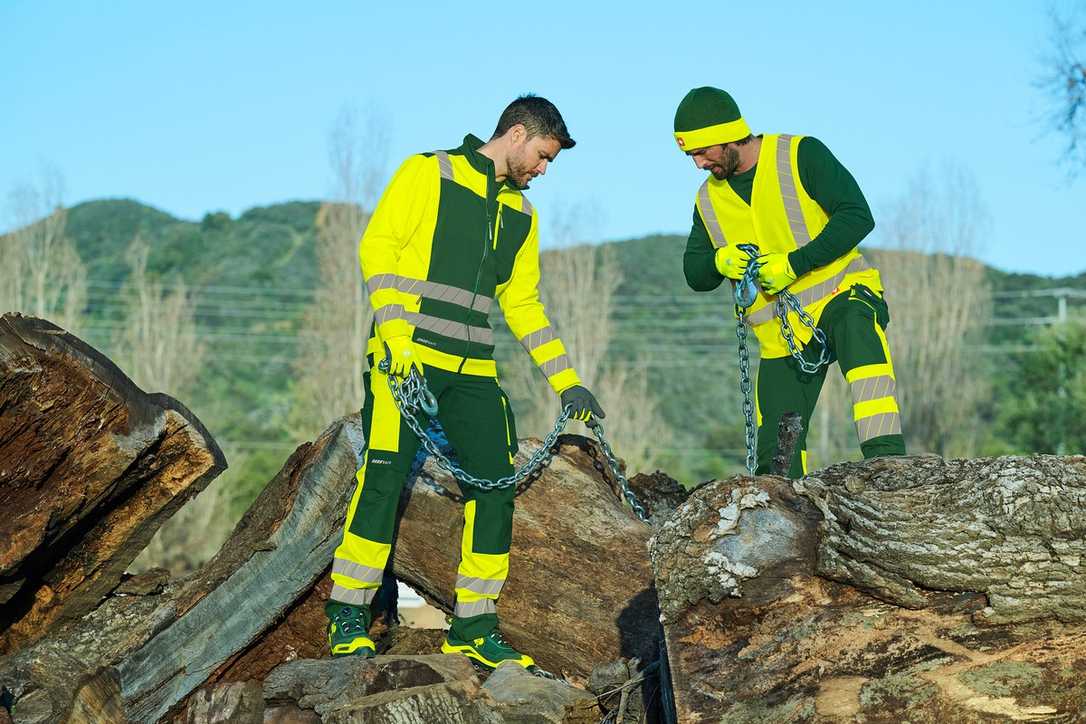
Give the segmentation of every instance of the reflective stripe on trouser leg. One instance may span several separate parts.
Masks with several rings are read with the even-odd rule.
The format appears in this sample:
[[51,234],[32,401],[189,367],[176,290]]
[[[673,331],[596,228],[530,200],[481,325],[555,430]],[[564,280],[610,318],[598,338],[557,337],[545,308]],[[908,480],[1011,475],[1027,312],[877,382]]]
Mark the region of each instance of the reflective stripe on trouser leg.
[[341,543],[335,551],[332,569],[333,588],[330,597],[334,601],[356,605],[369,605],[379,587],[390,551],[400,494],[418,444],[402,421],[388,388],[386,376],[375,370],[366,375],[367,400],[362,412],[364,433],[368,444],[363,465],[356,473],[356,488],[348,509]]
[[842,301],[834,300],[840,311],[833,316],[832,332],[842,371],[849,386],[853,404],[853,414],[858,440],[865,457],[905,453],[900,411],[896,395],[896,380],[888,342],[879,320],[879,307],[885,308],[885,300],[863,287],[854,287]]
[[460,618],[496,613],[496,603],[508,574],[509,564],[508,552],[501,554],[478,553],[473,550],[476,524],[477,500],[470,500],[465,503],[464,513],[465,519],[461,550],[461,557],[455,589],[456,599],[454,615]]
[[900,412],[896,398],[896,381],[885,333],[876,322],[872,327],[879,339],[886,362],[859,366],[849,370],[845,374],[853,401],[853,416],[856,426],[858,440],[862,444],[876,437],[902,434]]
[[[508,574],[515,492],[513,488],[485,491],[469,487],[465,487],[464,526],[461,543],[461,556],[455,588],[454,627],[459,635],[469,638],[485,634],[496,611],[495,605]],[[515,423],[505,397],[496,380],[469,376],[457,376],[445,391],[439,412],[439,420],[465,469],[482,478],[499,479],[514,472],[511,455],[516,449]],[[469,619],[472,623],[464,624],[462,619]]]

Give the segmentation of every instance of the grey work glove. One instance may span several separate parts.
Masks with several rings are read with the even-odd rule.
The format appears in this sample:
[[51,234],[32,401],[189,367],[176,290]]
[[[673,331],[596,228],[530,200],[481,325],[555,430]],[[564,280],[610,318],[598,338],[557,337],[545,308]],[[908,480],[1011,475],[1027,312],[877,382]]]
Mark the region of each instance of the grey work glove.
[[563,408],[572,407],[571,418],[588,423],[593,417],[601,419],[605,418],[605,414],[593,394],[582,386],[577,385],[567,389],[561,393],[561,404]]

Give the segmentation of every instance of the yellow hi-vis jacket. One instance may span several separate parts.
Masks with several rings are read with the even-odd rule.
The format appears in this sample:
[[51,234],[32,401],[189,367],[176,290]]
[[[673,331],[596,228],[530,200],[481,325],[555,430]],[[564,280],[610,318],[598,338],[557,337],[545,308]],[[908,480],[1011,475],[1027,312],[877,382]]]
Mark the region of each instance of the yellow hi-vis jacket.
[[[816,238],[828,222],[828,216],[803,188],[798,167],[798,149],[802,136],[782,135],[763,135],[749,205],[733,191],[727,181],[711,176],[699,189],[695,205],[715,247],[752,242],[763,253],[793,251]],[[815,268],[796,279],[788,288],[800,301],[804,309],[817,323],[824,308],[831,299],[856,284],[863,284],[877,293],[883,290],[878,271],[864,260],[859,251],[853,249],[825,266]],[[774,311],[776,298],[759,291],[758,297],[747,311],[747,322],[758,337],[762,358],[780,358],[790,354]],[[801,323],[797,314],[789,311],[788,320],[799,344],[807,344],[813,332]]]
[[538,295],[539,269],[538,213],[519,189],[495,182],[493,163],[477,151],[483,142],[470,134],[457,149],[414,155],[402,163],[379,202],[360,241],[359,258],[374,315],[374,327],[366,351],[377,361],[384,356],[383,339],[410,334],[422,363],[462,374],[496,376],[492,333],[487,316],[495,297],[509,326],[557,393],[581,383],[562,343],[548,319]]

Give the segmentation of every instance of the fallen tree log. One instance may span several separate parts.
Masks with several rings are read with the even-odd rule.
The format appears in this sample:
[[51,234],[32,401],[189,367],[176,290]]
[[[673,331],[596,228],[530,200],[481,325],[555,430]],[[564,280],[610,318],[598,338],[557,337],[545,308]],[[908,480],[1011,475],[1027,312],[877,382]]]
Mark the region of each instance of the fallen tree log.
[[[216,557],[192,577],[166,586],[160,593],[131,581],[120,590],[152,590],[147,596],[114,595],[75,625],[0,661],[0,684],[14,694],[18,722],[74,721],[75,712],[121,712],[131,721],[154,721],[183,706],[193,690],[261,678],[285,659],[322,655],[325,645],[323,606],[332,551],[338,542],[362,447],[360,420],[353,416],[335,423],[313,444],[300,447],[250,509]],[[550,468],[519,499],[513,547],[513,574],[500,608],[506,633],[550,669],[584,677],[600,661],[650,653],[658,632],[657,609],[645,548],[650,528],[634,518],[596,467],[598,450],[584,438],[568,436]],[[462,518],[462,506],[417,481],[406,488],[394,568],[403,579],[446,610],[451,608]],[[644,489],[658,491],[660,507],[677,498],[673,486],[652,478]],[[451,482],[427,468],[422,472],[439,484]],[[539,442],[523,441],[524,456]]]
[[74,336],[41,319],[6,314],[0,317],[0,489],[5,511],[0,520],[0,654],[24,646],[63,623],[75,620],[91,610],[120,582],[123,572],[162,524],[227,466],[222,452],[199,420],[175,399],[163,394],[145,394],[105,356]]
[[[622,500],[603,471],[603,455],[593,442],[572,434],[559,438],[560,453],[516,501],[509,576],[498,605],[502,629],[511,643],[530,653],[545,670],[585,679],[596,665],[623,657],[651,658],[659,636],[658,607],[645,547],[652,529],[638,520]],[[403,511],[393,555],[394,574],[442,610],[451,613],[463,518],[462,507],[456,500],[458,489],[451,477],[429,460],[416,479],[404,490]],[[540,445],[538,440],[522,440],[519,465]],[[660,500],[676,495],[669,488]]]
[[659,531],[651,544],[679,719],[684,722],[856,720],[874,722],[916,722],[1071,719],[1086,709],[1081,673],[1086,667],[1086,582],[1081,555],[1086,535],[1086,461],[1080,457],[1033,456],[949,461],[931,457],[892,458],[831,466],[792,484],[783,479],[738,477],[702,486]]
[[[122,710],[127,721],[156,722],[186,696],[270,630],[322,578],[338,539],[361,444],[361,425],[355,417],[334,423],[316,442],[300,446],[251,507],[217,555],[191,578],[171,584],[158,596],[114,596],[70,628],[0,661],[0,684],[13,693],[17,723],[79,721],[77,711]],[[100,721],[116,720],[102,715]]]

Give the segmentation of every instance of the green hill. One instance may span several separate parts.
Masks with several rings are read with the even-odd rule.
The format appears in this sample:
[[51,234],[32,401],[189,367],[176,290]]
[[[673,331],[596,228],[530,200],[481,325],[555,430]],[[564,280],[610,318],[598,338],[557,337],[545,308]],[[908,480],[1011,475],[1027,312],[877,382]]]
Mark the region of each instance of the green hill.
[[[201,417],[228,452],[244,462],[238,475],[249,483],[239,494],[239,505],[273,474],[297,442],[284,431],[292,403],[292,362],[303,313],[318,282],[314,242],[318,202],[292,202],[251,209],[235,219],[222,212],[208,214],[199,222],[185,221],[130,199],[89,201],[70,208],[67,227],[88,270],[90,286],[88,341],[107,350],[121,318],[118,292],[127,275],[126,248],[137,233],[150,244],[149,271],[166,281],[180,277],[196,293],[198,321],[211,349],[200,389],[186,403]],[[724,290],[695,296],[686,286],[682,273],[683,237],[656,235],[608,244],[624,274],[617,298],[615,356],[645,365],[671,435],[662,466],[692,481],[738,469],[743,446],[730,300]],[[988,270],[988,279],[995,292],[1067,287],[1086,290],[1086,274],[1055,278]],[[1004,318],[1048,316],[1056,310],[1051,297],[1014,296],[997,299],[997,314]],[[1029,340],[1029,326],[992,326],[987,333],[991,344],[1020,344]],[[999,354],[991,356],[985,374],[1004,380],[1013,375],[1014,360]],[[508,336],[499,346],[499,359],[521,352]],[[524,391],[510,390],[514,400]]]

